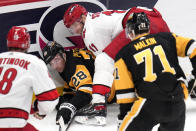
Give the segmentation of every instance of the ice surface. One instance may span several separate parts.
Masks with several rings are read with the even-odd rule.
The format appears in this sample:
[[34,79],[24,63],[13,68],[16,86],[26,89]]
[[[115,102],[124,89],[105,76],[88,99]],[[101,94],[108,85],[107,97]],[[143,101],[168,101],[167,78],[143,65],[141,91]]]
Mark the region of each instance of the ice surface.
[[[108,110],[107,125],[103,127],[101,126],[91,126],[83,125],[73,122],[70,127],[69,130],[70,131],[117,131],[117,115],[119,111],[118,110],[118,105],[114,104],[112,105],[108,105]],[[56,113],[55,111],[44,118],[43,120],[38,120],[32,116],[30,116],[29,122],[33,124],[35,127],[41,131],[58,131],[59,128],[58,127],[55,123],[55,119]],[[196,101],[194,101],[189,98],[190,99],[186,100],[187,107],[186,118],[185,131],[195,131],[196,125],[195,127],[196,115]],[[157,129],[158,125],[153,128],[153,131],[157,131]]]

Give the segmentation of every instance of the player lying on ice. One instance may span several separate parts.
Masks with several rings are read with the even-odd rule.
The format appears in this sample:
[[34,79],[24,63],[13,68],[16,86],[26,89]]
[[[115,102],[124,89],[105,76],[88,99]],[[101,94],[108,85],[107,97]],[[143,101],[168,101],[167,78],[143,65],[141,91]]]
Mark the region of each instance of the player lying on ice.
[[[151,24],[150,27],[150,33],[169,32],[169,28],[165,22],[162,18],[161,14],[155,9],[151,9],[140,7],[134,7],[130,9],[126,10],[108,10],[100,12],[94,13],[87,12],[83,6],[76,4],[72,4],[66,11],[63,18],[65,26],[73,33],[82,35],[82,37],[87,48],[96,56],[95,63],[95,71],[93,81],[93,87],[92,91],[93,95],[92,103],[95,105],[89,108],[93,114],[94,111],[98,112],[98,111],[102,112],[102,110],[106,110],[106,108],[99,108],[105,106],[105,96],[109,93],[113,83],[114,75],[113,77],[114,70],[114,59],[117,53],[122,47],[130,42],[130,39],[126,38],[125,30],[124,29],[128,18],[132,13],[137,12],[145,12],[149,18]],[[130,88],[133,83],[127,77],[128,75],[126,67],[121,66],[122,64],[116,63],[116,70],[120,75],[117,84],[121,86],[115,86],[117,101],[117,103],[120,103],[120,109],[121,111],[119,117],[122,120],[126,114],[127,111],[130,110],[131,104],[129,104],[135,100],[135,96],[134,89]],[[106,121],[106,113],[105,116],[99,117],[95,116],[98,126],[101,123],[106,124],[102,121]],[[88,122],[91,123],[89,120],[85,121],[87,119],[82,119],[77,122],[88,124]]]
[[[193,67],[192,75],[195,77],[196,75],[196,43],[194,39],[179,36],[173,33],[167,32],[163,32],[155,34],[150,34],[150,22],[147,15],[143,13],[135,13],[131,15],[128,19],[126,26],[126,33],[131,42],[123,47],[116,55],[115,59],[123,62],[127,66],[130,76],[130,77],[134,84],[135,91],[137,94],[137,99],[134,103],[131,109],[124,118],[122,123],[118,131],[151,131],[155,125],[160,124],[158,131],[184,131],[185,117],[186,108],[184,99],[186,99],[188,95],[188,91],[185,84],[185,76],[179,64],[178,57],[184,57],[188,56],[190,60]],[[194,87],[196,86],[194,82]]]
[[9,30],[7,38],[7,42],[8,52],[0,53],[0,114],[0,131],[39,131],[33,126],[27,122],[29,115],[31,107],[32,98],[33,92],[34,92],[38,101],[37,104],[37,109],[35,114],[38,119],[42,118],[46,115],[54,110],[58,102],[58,98],[59,96],[57,92],[56,87],[52,80],[49,76],[48,70],[46,64],[40,59],[33,55],[26,53],[30,46],[30,35],[25,27],[14,27]]
[[[60,74],[61,78],[65,81],[64,91],[64,95],[60,97],[59,103],[57,107],[58,113],[56,119],[58,124],[58,122],[61,116],[62,117],[65,125],[68,125],[78,110],[87,105],[91,102],[92,98],[92,84],[94,69],[94,59],[90,52],[84,49],[74,49],[70,51],[65,51],[63,47],[59,44],[55,42],[51,41],[47,43],[47,45],[42,49],[44,60],[44,61]],[[94,112],[93,115],[98,115],[105,116],[105,110],[101,111],[103,112]],[[114,92],[113,91],[108,100],[110,102],[114,96]],[[79,112],[85,112],[83,111],[85,110],[81,111]]]

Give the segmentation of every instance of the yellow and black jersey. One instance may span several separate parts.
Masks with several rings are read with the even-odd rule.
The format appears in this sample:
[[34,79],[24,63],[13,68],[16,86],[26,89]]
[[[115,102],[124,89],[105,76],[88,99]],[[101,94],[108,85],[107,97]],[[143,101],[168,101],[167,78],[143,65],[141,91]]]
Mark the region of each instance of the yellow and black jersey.
[[[117,61],[123,63],[125,63],[129,72],[131,78],[134,84],[134,85],[139,83],[143,81],[152,82],[156,80],[157,76],[158,76],[163,72],[169,72],[175,75],[176,78],[185,77],[184,73],[181,68],[179,64],[177,56],[179,56],[184,57],[188,55],[187,53],[190,46],[194,41],[194,40],[187,38],[181,37],[171,33],[161,32],[163,33],[153,34],[146,34],[137,38],[129,44],[122,48],[117,55],[115,59]],[[192,53],[193,57],[194,53]]]
[[75,50],[67,51],[66,54],[66,62],[64,71],[61,73],[60,74],[60,75],[65,81],[68,86],[65,86],[65,88],[70,88],[76,91],[79,91],[77,90],[91,94],[92,92],[92,78],[94,71],[94,59],[92,55],[87,51],[84,49],[73,49]]

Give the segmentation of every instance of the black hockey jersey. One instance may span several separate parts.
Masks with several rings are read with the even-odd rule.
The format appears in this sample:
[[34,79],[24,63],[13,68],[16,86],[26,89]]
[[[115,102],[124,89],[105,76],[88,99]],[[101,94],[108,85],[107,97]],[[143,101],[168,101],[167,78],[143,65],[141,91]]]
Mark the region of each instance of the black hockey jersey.
[[61,73],[60,74],[60,75],[65,81],[68,86],[67,88],[70,88],[76,91],[79,90],[88,93],[92,94],[92,78],[94,71],[94,59],[90,52],[84,49],[73,49],[75,50],[67,51],[66,54],[66,62],[64,71]]
[[124,47],[119,52],[116,57],[116,61],[120,61],[126,65],[130,73],[134,85],[136,85],[140,83],[145,81],[148,82],[152,82],[156,80],[158,76],[162,74],[162,72],[169,72],[173,74],[177,79],[181,77],[185,77],[183,72],[179,64],[177,56],[179,56],[183,57],[187,56],[187,51],[189,47],[194,41],[194,40],[187,38],[181,37],[171,33],[167,33],[166,32],[162,33],[148,35],[146,34],[142,36],[140,36]]

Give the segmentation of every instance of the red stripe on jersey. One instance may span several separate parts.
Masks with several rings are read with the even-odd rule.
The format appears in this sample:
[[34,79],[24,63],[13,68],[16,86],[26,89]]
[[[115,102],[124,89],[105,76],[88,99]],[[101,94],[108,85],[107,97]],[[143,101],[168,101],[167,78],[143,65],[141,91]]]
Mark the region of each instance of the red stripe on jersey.
[[23,110],[14,108],[0,108],[0,118],[22,118],[26,120],[28,119],[29,113]]
[[115,37],[112,41],[103,51],[108,54],[111,58],[115,59],[116,55],[121,49],[123,47],[132,41],[126,37],[125,30],[124,30],[118,34],[117,37]]
[[21,128],[0,128],[0,131],[38,131],[34,126],[29,123],[27,123],[25,127]]
[[19,4],[29,3],[33,2],[46,1],[48,0],[1,0],[0,2],[0,6],[14,5]]
[[49,101],[56,100],[59,96],[59,95],[56,89],[51,90],[46,92],[44,92],[40,94],[36,95],[36,97],[38,100],[39,101]]
[[93,94],[98,94],[105,95],[110,92],[110,88],[108,86],[102,85],[93,85]]
[[[153,34],[160,32],[170,32],[169,28],[166,23],[162,18],[161,14],[154,8],[153,7],[153,11],[150,11],[134,7],[129,10],[125,16],[122,22],[123,28],[125,28],[128,17],[131,13],[137,13],[142,12],[146,13],[150,21],[150,33]],[[104,50],[104,52],[108,54],[111,58],[115,59],[115,58],[117,54],[121,49],[123,47],[132,41],[126,37],[126,35],[125,30],[124,30],[118,34],[112,41]]]

